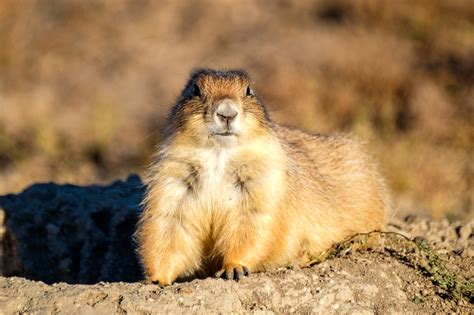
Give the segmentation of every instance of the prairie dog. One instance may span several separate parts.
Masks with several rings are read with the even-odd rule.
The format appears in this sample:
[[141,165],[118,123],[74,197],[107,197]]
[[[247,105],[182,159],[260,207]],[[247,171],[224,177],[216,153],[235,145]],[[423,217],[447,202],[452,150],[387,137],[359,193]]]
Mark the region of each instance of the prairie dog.
[[249,84],[249,77],[244,71],[199,69],[192,74],[170,114],[165,132],[165,139],[159,148],[148,174],[148,187],[136,233],[139,253],[147,279],[167,286],[179,278],[211,274],[237,280],[251,272],[264,270],[300,260],[302,253],[316,255],[357,233],[383,229],[385,225],[385,215],[389,207],[389,194],[375,164],[364,151],[361,144],[344,135],[313,135],[279,125],[271,120],[263,104],[254,94]]

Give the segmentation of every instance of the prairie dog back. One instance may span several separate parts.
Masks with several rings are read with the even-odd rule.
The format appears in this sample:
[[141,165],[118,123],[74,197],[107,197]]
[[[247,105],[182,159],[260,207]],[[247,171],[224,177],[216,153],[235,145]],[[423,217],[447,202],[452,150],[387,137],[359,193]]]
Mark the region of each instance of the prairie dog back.
[[192,74],[168,119],[165,141],[161,145],[148,174],[148,188],[143,211],[136,233],[140,256],[148,279],[166,285],[180,278],[199,275],[213,275],[237,280],[253,271],[260,271],[303,259],[302,254],[317,255],[333,245],[357,233],[383,229],[385,225],[385,214],[389,207],[389,196],[383,180],[375,165],[358,142],[344,135],[313,135],[281,126],[271,121],[264,106],[251,90],[249,76],[241,70],[216,70],[200,69]]

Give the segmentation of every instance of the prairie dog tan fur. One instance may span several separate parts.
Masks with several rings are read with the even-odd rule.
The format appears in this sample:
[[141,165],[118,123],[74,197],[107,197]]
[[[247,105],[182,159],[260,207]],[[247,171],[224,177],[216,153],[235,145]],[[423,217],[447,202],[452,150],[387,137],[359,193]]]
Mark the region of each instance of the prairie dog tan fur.
[[344,135],[313,135],[282,126],[270,120],[264,106],[250,88],[248,74],[239,70],[222,70],[199,69],[192,74],[168,119],[165,141],[161,144],[148,174],[148,188],[136,234],[141,259],[147,278],[166,286],[179,278],[202,274],[223,276],[229,279],[238,279],[252,271],[260,271],[300,260],[302,254],[317,255],[333,245],[357,233],[383,229],[385,225],[385,215],[389,208],[389,197],[384,182],[375,165],[358,142]]

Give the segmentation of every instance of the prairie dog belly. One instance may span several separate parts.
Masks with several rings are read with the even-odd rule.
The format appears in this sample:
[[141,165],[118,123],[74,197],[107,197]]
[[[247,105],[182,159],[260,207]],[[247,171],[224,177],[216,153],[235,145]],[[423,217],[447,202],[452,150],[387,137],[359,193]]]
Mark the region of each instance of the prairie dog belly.
[[[241,235],[245,238],[250,232],[255,241],[250,243],[254,248],[241,258],[252,261],[262,261],[269,254],[268,241],[256,241],[262,239],[268,239],[269,235],[274,233],[272,228],[277,221],[282,221],[280,211],[280,201],[284,194],[285,180],[286,174],[281,164],[275,166],[275,160],[271,158],[263,159],[254,153],[249,154],[248,150],[214,150],[178,148],[169,153],[158,170],[158,178],[163,180],[163,185],[154,185],[158,192],[156,208],[161,213],[156,225],[161,232],[171,229],[182,230],[183,238],[190,236],[197,242],[195,246],[201,252],[202,258],[191,271],[199,269],[198,264],[221,259],[237,245],[238,248],[248,246],[240,244]],[[284,242],[282,237],[278,242]]]

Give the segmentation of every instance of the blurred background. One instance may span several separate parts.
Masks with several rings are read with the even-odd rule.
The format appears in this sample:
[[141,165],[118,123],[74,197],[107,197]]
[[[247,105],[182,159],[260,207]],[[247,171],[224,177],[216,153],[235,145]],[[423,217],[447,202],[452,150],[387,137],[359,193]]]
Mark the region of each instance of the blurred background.
[[79,184],[106,183],[134,172],[142,175],[154,147],[161,139],[160,129],[169,110],[193,68],[202,66],[247,69],[254,80],[253,89],[266,103],[274,120],[313,132],[346,131],[370,143],[370,149],[378,160],[396,198],[397,216],[412,212],[451,219],[473,218],[474,139],[474,6],[471,0],[445,0],[392,1],[388,0],[346,1],[326,0],[233,1],[56,0],[1,0],[0,6],[0,194],[18,193],[33,183],[49,181]]

